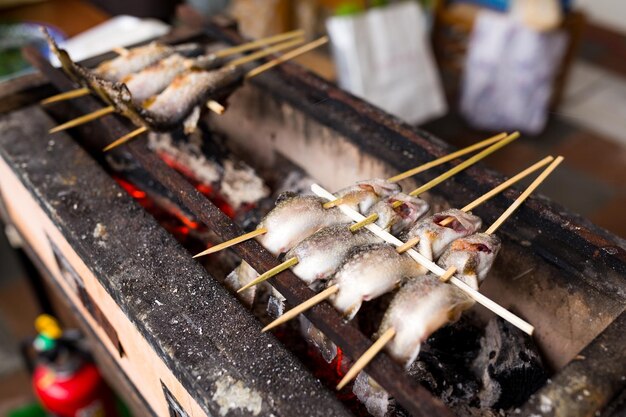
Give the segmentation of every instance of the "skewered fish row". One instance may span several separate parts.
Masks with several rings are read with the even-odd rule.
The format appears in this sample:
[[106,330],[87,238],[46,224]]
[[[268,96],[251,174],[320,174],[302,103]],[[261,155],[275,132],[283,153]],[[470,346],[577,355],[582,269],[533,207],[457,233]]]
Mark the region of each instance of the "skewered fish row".
[[[317,230],[297,243],[284,257],[288,260],[281,265],[294,267],[294,271],[307,285],[312,286],[332,275],[352,248],[369,243],[380,242],[380,238],[364,231],[351,232],[343,214],[339,213],[343,222],[319,228],[320,223],[305,221],[313,216],[296,217],[296,221],[291,223],[305,222],[313,228],[297,229],[288,229],[304,236],[313,229]],[[380,201],[370,208],[370,212],[374,210],[381,210],[386,213],[376,223],[385,230],[395,230],[399,232],[409,228],[428,211],[428,205],[424,200],[401,193],[397,193]],[[254,291],[250,288],[264,280],[263,276],[251,278],[250,267],[239,266],[230,276],[229,287],[244,293],[243,298],[254,299]],[[297,213],[304,206],[314,201],[313,210],[319,211],[321,202],[317,197],[295,195],[293,204],[297,207],[278,207],[284,204],[290,204],[279,200],[276,208],[265,217],[284,216],[283,210]],[[284,298],[277,292],[272,290],[276,312],[282,313],[284,306]],[[339,192],[347,194],[363,189],[364,181]],[[374,191],[376,187],[364,187],[374,194],[364,200],[374,200],[378,194]],[[391,208],[397,200],[402,202],[401,207]],[[278,222],[274,229],[282,227],[283,223]],[[284,235],[275,233],[274,235],[283,239]],[[384,186],[377,192],[383,192]],[[333,212],[332,221],[336,220]],[[270,216],[274,210],[278,212]],[[308,210],[306,215],[312,215]],[[329,219],[325,215],[322,219]],[[268,224],[262,220],[261,224]]]
[[[357,249],[349,255],[331,281],[332,285],[338,286],[337,292],[330,300],[332,305],[350,320],[358,311],[363,301],[369,301],[391,291],[406,279],[416,278],[425,274],[427,270],[407,255],[398,253],[395,247],[385,243]],[[438,254],[454,240],[475,232],[479,229],[482,223],[479,217],[453,209],[443,212],[418,222],[409,234],[414,230],[427,230],[419,243],[418,250],[423,255]],[[455,219],[446,226],[440,226],[435,220],[441,221],[451,217]]]
[[[475,297],[475,293],[493,264],[495,258],[500,249],[500,240],[492,235],[502,224],[555,169],[564,160],[560,155],[546,168],[485,232],[455,241],[440,259],[438,267],[430,269],[445,271],[441,276],[430,274],[423,279],[414,280],[405,285],[397,294],[389,307],[381,324],[376,342],[357,360],[338,385],[338,389],[342,388],[363,369],[380,350],[387,349],[390,355],[408,367],[418,355],[421,343],[433,332],[442,326],[457,319],[463,311],[469,308],[478,300],[485,306],[484,300],[480,297]],[[512,322],[522,329],[530,327],[526,332],[531,335],[533,328],[514,316]],[[460,283],[455,287],[443,285],[455,274],[454,279]],[[468,286],[471,290],[458,291]],[[419,262],[425,265],[431,261]]]
[[[357,251],[353,262],[349,255],[331,281],[330,286],[317,295],[290,310],[264,328],[267,331],[295,317],[327,298],[342,313],[351,319],[364,301],[372,299],[392,290],[408,276],[415,277],[421,275],[414,271],[417,264],[413,263],[413,271],[406,271],[404,262],[399,262],[399,257],[406,249],[414,252],[416,256],[410,255],[414,260],[418,260],[415,256],[421,257],[420,266],[427,267],[423,262],[432,262],[432,256],[438,257],[445,247],[458,238],[467,236],[477,231],[481,226],[481,220],[467,212],[553,160],[553,157],[546,157],[493,189],[466,206],[461,210],[449,210],[430,217],[418,223],[412,228],[414,239],[393,249],[386,258],[377,259],[376,255],[367,254],[367,250]],[[420,242],[417,238],[425,239],[426,245],[418,246],[418,253],[410,247]],[[487,232],[492,234],[495,230],[493,224]],[[429,268],[421,268],[421,274],[425,274]],[[502,216],[508,216],[511,211],[510,207]],[[247,285],[252,285],[256,282],[261,282],[260,278]],[[366,265],[371,261],[372,267]],[[361,256],[364,252],[368,257]],[[370,275],[370,270],[376,271]],[[494,225],[502,224],[497,221]],[[455,272],[451,269],[450,275]],[[378,250],[382,248],[373,246]],[[472,291],[472,287],[467,287]]]
[[[120,144],[148,130],[161,131],[169,131],[178,128],[182,123],[187,133],[194,130],[202,109],[206,104],[225,99],[242,84],[245,78],[258,74],[263,71],[247,72],[241,67],[250,61],[302,43],[300,39],[286,42],[229,63],[225,67],[212,69],[215,63],[214,55],[207,55],[194,60],[188,60],[175,55],[176,48],[158,44],[154,44],[137,48],[110,61],[103,63],[93,72],[73,62],[65,50],[59,49],[51,37],[45,33],[51,49],[60,60],[65,71],[82,86],[94,91],[110,106],[94,114],[85,116],[63,126],[55,128],[52,132],[75,126],[116,111],[127,117],[140,128],[128,135],[124,136]],[[294,57],[327,42],[327,38],[322,38],[289,53]],[[140,76],[134,77],[129,76],[135,71],[143,70],[154,64],[158,64]],[[157,77],[159,82],[146,83],[146,78]],[[132,88],[121,82],[125,76]],[[264,70],[283,61],[278,59]],[[137,98],[133,98],[133,92],[136,88]]]
[[[269,212],[258,225],[257,229],[264,229],[266,233],[256,238],[263,246],[275,255],[288,251],[298,243],[323,227],[346,222],[345,215],[337,208],[323,209],[324,202],[320,197],[296,195],[288,193],[277,201],[276,207]],[[347,204],[356,209],[368,211],[376,202],[396,194],[400,191],[400,185],[379,179],[359,182],[354,185],[341,190],[337,194],[350,200]]]
[[[449,161],[451,156],[463,155],[482,146],[491,145],[485,149],[420,187],[410,192],[409,196],[416,197],[432,188],[459,172],[465,169],[518,138],[520,133],[515,132],[512,134],[503,136],[499,135],[430,162],[404,172],[386,180],[380,179],[357,183],[352,190],[341,192],[334,196],[332,201],[325,203],[322,207],[326,209],[331,209],[340,205],[351,206],[357,201],[361,209],[368,208],[371,203],[368,200],[367,193],[379,194],[373,184],[381,185],[385,188],[392,190],[396,187],[399,192],[399,186],[395,185],[397,180],[407,178],[413,174]],[[196,255],[196,257],[210,254],[264,234],[269,232],[266,227],[259,227],[254,231],[229,240],[208,249]],[[372,213],[363,221],[350,226],[350,230],[354,232],[360,228],[377,221],[380,213]],[[531,173],[536,167],[549,162],[545,159],[529,169]],[[401,201],[396,201],[391,206],[395,209],[403,205]],[[467,206],[463,211],[469,211],[473,207]],[[284,270],[280,268],[273,271],[277,273]],[[493,140],[500,137],[499,141]],[[366,199],[362,204],[361,199]],[[268,275],[266,279],[272,276]]]
[[[442,282],[433,274],[429,274],[419,279],[409,280],[395,295],[385,314],[376,337],[379,337],[391,328],[395,328],[395,336],[385,347],[386,351],[395,359],[408,368],[418,355],[420,346],[434,331],[447,324],[458,320],[462,312],[473,306],[475,302],[463,292],[454,286]],[[484,281],[501,247],[500,240],[497,236],[477,233],[470,236],[456,239],[439,259],[438,263],[444,270],[455,266],[459,278],[475,289]]]
[[100,64],[92,71],[97,75],[108,81],[120,82],[125,77],[136,73],[173,55],[184,56],[198,55],[204,49],[198,44],[190,43],[172,46],[163,44],[158,42],[152,42],[146,45],[133,48],[117,56],[117,57]]

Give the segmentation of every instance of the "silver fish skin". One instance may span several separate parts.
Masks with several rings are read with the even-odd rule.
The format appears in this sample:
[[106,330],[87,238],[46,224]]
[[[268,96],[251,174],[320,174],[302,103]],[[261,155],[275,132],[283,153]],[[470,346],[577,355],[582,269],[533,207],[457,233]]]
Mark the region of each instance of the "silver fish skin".
[[324,227],[346,222],[346,216],[336,207],[328,209],[323,208],[324,200],[318,197],[297,195],[292,193],[283,193],[279,198],[275,207],[262,219],[257,228],[266,227],[268,232],[256,238],[265,248],[276,256],[293,248],[296,244]]
[[437,262],[442,268],[447,269],[453,266],[458,270],[455,275],[476,290],[485,279],[493,264],[501,247],[501,240],[496,236],[483,233],[476,233],[469,236],[458,239],[451,243]]
[[338,285],[339,289],[330,300],[334,307],[346,316],[350,321],[358,311],[363,301],[367,301],[378,297],[392,290],[401,283],[403,279],[420,276],[426,273],[426,269],[418,264],[406,254],[398,254],[395,247],[385,243],[358,247],[352,250],[333,278],[331,282]]
[[102,63],[95,68],[94,72],[98,75],[110,81],[121,81],[124,76],[138,72],[155,63],[177,52],[184,54],[186,53],[191,54],[200,50],[199,44],[185,44],[172,46],[159,43],[160,42],[152,42],[146,45],[133,48],[129,50],[127,54],[117,56],[117,57]]
[[454,286],[449,284],[440,282],[437,276],[432,273],[417,279],[409,280],[396,294],[385,313],[376,337],[381,335],[390,328],[394,328],[396,332],[395,337],[384,347],[390,356],[407,368],[413,363],[419,353],[421,344],[435,331],[441,327],[458,319],[462,312],[470,308],[475,303],[472,299]]
[[190,68],[192,60],[179,54],[174,54],[136,73],[125,76],[121,81],[124,82],[132,94],[133,100],[136,104],[141,105],[144,101],[166,89],[178,75]]
[[195,106],[200,105],[204,106],[205,102],[222,92],[234,86],[240,81],[243,73],[241,68],[225,67],[220,69],[211,71],[189,70],[177,76],[169,86],[154,98],[152,102],[147,104],[144,116],[156,125],[160,125],[167,129],[181,123],[191,113]]
[[345,198],[345,204],[357,210],[361,213],[365,213],[376,203],[380,200],[395,194],[401,191],[401,187],[396,183],[388,181],[384,179],[370,179],[372,180],[360,181],[353,185],[345,188],[335,193],[336,198]]
[[104,62],[97,66],[94,71],[99,75],[110,81],[120,81],[124,76],[141,70],[172,54],[173,52],[172,48],[166,45],[156,42],[152,42],[146,45],[130,49],[128,54],[120,55],[115,58]]
[[[376,224],[393,235],[397,235],[414,226],[417,221],[427,213],[430,207],[426,201],[420,198],[411,196],[400,192],[389,197],[385,198],[373,205],[367,213],[368,216],[374,213],[378,214],[378,218]],[[400,207],[394,208],[393,205],[397,201],[404,202]]]
[[[432,261],[436,260],[443,252],[448,245],[458,238],[464,237],[476,232],[481,227],[482,223],[481,219],[476,216],[457,209],[449,209],[424,219],[416,224],[407,234],[407,239],[418,237],[421,239],[416,247],[419,253]],[[449,217],[453,217],[455,220],[446,226],[442,226],[438,223]]]
[[342,223],[322,228],[300,242],[286,254],[285,259],[296,257],[299,262],[291,269],[297,276],[308,285],[330,277],[339,267],[350,250],[355,247],[382,241],[376,236],[367,230],[362,229],[353,234],[349,229],[350,223]]

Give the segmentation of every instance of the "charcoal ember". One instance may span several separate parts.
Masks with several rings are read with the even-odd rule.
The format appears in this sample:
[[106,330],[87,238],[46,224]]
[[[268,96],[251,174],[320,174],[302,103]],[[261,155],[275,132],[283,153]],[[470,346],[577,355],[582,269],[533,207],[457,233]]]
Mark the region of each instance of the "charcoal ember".
[[422,385],[438,396],[448,405],[476,403],[480,384],[472,370],[472,364],[479,351],[481,331],[474,316],[468,311],[459,321],[436,331],[423,345],[418,359],[409,370]]
[[485,334],[480,340],[480,352],[473,364],[474,371],[482,381],[482,388],[479,394],[481,407],[501,408],[505,409],[520,405],[533,393],[546,382],[547,374],[536,346],[531,338],[521,331],[500,318],[494,318],[488,324],[485,330]]

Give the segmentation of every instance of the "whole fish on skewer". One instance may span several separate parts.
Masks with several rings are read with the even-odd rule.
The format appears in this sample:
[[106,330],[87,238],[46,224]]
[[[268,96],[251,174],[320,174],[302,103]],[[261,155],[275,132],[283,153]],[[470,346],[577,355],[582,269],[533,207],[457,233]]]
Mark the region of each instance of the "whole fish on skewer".
[[112,59],[100,64],[92,71],[97,75],[109,81],[121,81],[124,77],[138,72],[174,54],[191,56],[199,54],[203,51],[203,47],[195,43],[189,43],[171,46],[156,42],[152,42],[146,45],[132,48]]
[[[429,217],[420,222],[407,233],[407,239],[418,237],[420,240],[417,247],[418,252],[430,260],[436,260],[450,243],[459,238],[470,235],[480,229],[482,222],[480,218],[476,216],[458,209],[449,209]],[[450,217],[453,221],[446,221],[447,224],[443,227],[442,222]]]
[[136,73],[129,74],[123,77],[120,81],[124,83],[132,94],[133,101],[139,106],[152,97],[157,95],[163,91],[181,74],[193,68],[204,70],[210,70],[220,67],[224,63],[221,59],[212,58],[216,55],[206,55],[193,58],[189,58],[179,54],[172,54],[171,56],[159,61]]
[[[382,241],[378,237],[366,230],[359,230],[353,233],[349,229],[349,223],[343,223],[323,228],[299,243],[285,255],[286,260],[295,257],[300,261],[292,269],[294,273],[308,285],[331,276],[336,270],[352,248]],[[382,228],[393,234],[398,234],[410,227],[428,211],[429,206],[424,200],[399,193],[378,202],[371,208],[369,212],[377,211],[382,214],[376,223]],[[396,201],[403,201],[403,205],[396,208],[391,205]]]
[[[323,227],[345,222],[345,215],[336,207],[328,209],[323,209],[323,201],[320,197],[295,195],[291,193],[284,193],[275,206],[260,223],[256,229],[266,229],[266,233],[256,238],[263,246],[275,255],[288,251],[301,241]],[[360,193],[371,204],[396,193],[400,191],[400,185],[393,183],[388,183],[383,180],[374,180],[370,181],[364,181],[339,191],[338,195],[351,195],[356,192]],[[357,209],[360,205],[360,200],[351,205]]]
[[331,304],[349,320],[353,318],[361,307],[362,302],[376,298],[394,289],[405,279],[424,275],[427,270],[405,254],[399,254],[394,246],[384,243],[354,248],[350,253],[331,281],[333,286],[337,288],[336,294],[330,298]]
[[[396,330],[395,337],[384,347],[392,357],[408,367],[417,357],[421,345],[434,331],[447,324],[457,320],[462,312],[473,306],[475,302],[466,294],[454,286],[441,282],[437,276],[430,274],[419,279],[407,282],[395,296],[386,312],[378,332],[380,336],[392,327]],[[438,263],[444,270],[454,266],[457,271],[456,276],[477,289],[488,273],[501,247],[500,239],[496,236],[481,233],[456,240],[441,257]]]

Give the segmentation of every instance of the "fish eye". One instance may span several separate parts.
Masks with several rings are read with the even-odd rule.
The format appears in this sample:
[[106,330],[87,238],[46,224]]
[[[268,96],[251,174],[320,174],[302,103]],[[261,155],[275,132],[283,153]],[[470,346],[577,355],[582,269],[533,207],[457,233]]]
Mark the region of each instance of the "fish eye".
[[490,253],[491,253],[491,251],[489,247],[487,245],[483,244],[476,244],[475,246],[477,251],[481,252]]

